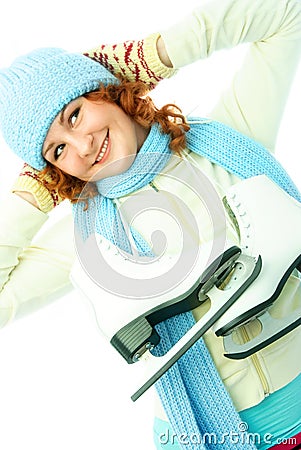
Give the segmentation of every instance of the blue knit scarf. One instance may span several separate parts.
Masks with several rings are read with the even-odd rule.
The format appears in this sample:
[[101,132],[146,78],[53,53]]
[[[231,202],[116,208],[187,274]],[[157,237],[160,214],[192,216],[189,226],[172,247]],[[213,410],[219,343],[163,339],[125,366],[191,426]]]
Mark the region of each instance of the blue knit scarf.
[[[223,384],[203,340],[199,339],[185,354],[155,385],[174,431],[179,436],[186,436],[183,448],[187,450],[198,449],[214,449],[227,450],[233,448],[242,450],[256,448],[248,440],[240,425],[241,421]],[[75,224],[84,239],[96,232],[102,235],[124,250],[131,252],[131,244],[123,223],[114,206],[113,199],[135,192],[152,181],[166,165],[171,155],[169,148],[169,136],[161,132],[158,125],[153,125],[149,134],[130,169],[123,174],[105,179],[97,183],[99,194],[90,203],[86,212],[81,202],[74,206]],[[261,145],[227,126],[215,121],[205,121],[195,118],[190,121],[191,128],[187,133],[187,149],[215,163],[242,179],[264,174],[276,182],[286,191],[301,202],[301,197],[296,187],[277,160]],[[162,323],[158,324],[156,328],[161,338],[161,342],[155,349],[155,355],[164,354],[195,323],[192,313],[188,312],[171,318]],[[135,230],[129,229],[139,253],[149,255],[151,251],[147,244]],[[232,433],[236,438],[234,444],[228,436]],[[215,438],[206,439],[210,435]]]

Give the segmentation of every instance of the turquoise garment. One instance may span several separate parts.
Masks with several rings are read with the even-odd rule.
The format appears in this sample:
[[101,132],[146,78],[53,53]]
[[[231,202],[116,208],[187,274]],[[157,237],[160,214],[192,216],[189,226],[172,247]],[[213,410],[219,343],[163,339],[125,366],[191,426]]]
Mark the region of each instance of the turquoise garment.
[[[240,412],[239,414],[242,420],[242,426],[244,429],[246,423],[250,435],[258,449],[265,450],[277,444],[282,440],[290,438],[301,432],[301,374],[287,385],[266,398],[259,404]],[[159,418],[155,418],[153,430],[154,432],[154,442],[157,450],[181,450],[180,442],[185,443],[189,437],[192,442],[197,444],[198,435],[184,436],[177,436],[169,423]]]
[[[242,421],[248,424],[248,432],[260,434],[260,443],[255,441],[257,448],[264,450],[278,443],[276,439],[285,439],[296,435],[301,432],[301,374],[287,385],[272,394],[266,398],[259,404],[253,407],[247,409],[239,413]],[[265,442],[264,436],[267,432],[268,435]]]

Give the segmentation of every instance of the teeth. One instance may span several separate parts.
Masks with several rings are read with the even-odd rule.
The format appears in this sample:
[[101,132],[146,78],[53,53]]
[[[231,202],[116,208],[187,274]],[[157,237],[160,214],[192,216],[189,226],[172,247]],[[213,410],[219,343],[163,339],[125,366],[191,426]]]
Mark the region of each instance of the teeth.
[[101,151],[96,160],[95,163],[99,162],[103,157],[107,149],[108,145],[108,137],[106,137],[103,144]]

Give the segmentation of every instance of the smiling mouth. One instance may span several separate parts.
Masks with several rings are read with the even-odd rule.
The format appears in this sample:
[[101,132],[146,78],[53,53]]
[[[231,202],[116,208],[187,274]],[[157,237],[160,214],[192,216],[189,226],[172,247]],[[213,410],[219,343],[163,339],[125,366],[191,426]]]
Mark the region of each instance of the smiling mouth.
[[92,164],[94,165],[98,163],[102,160],[106,153],[108,149],[109,141],[109,131],[108,131],[106,136],[104,140],[99,153],[94,163]]

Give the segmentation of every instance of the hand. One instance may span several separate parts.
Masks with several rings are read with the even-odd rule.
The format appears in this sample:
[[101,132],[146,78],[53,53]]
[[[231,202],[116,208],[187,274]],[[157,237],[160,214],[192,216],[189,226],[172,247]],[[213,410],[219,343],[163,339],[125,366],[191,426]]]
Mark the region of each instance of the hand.
[[150,89],[154,88],[162,79],[172,77],[176,72],[173,68],[165,48],[164,43],[158,32],[142,40],[136,41],[126,41],[122,43],[111,45],[102,45],[91,50],[84,54],[100,63],[115,75],[119,74],[129,81],[141,81],[147,84]]
[[22,198],[33,205],[35,207],[39,209],[40,209],[38,204],[35,198],[31,193],[23,191],[13,191],[14,193]]
[[173,68],[172,63],[168,55],[165,44],[161,36],[160,36],[157,41],[156,46],[158,55],[162,63],[166,66],[170,68]]
[[62,201],[62,199],[55,190],[50,190],[46,187],[49,181],[49,176],[41,176],[40,172],[25,163],[22,170],[19,175],[12,188],[12,192],[13,192],[32,204],[34,206],[42,211],[46,213],[50,211]]

